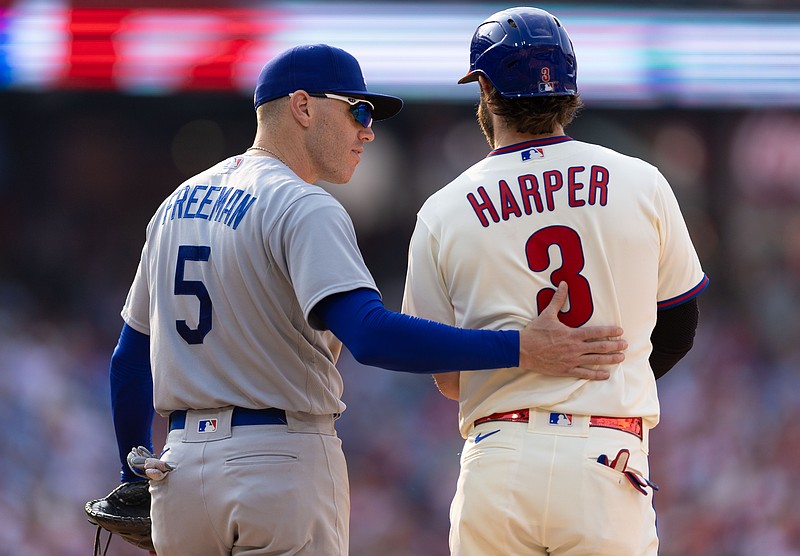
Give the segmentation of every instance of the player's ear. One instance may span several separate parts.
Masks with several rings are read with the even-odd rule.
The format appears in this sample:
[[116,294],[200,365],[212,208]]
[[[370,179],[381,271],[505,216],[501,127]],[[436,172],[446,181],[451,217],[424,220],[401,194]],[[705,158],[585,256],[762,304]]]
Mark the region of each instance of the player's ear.
[[484,102],[489,109],[489,113],[493,113],[494,106],[493,101],[497,94],[494,86],[488,78],[479,74],[478,79],[481,91],[480,97],[482,102]]
[[295,121],[303,127],[309,127],[311,118],[310,101],[310,96],[305,90],[297,90],[289,98],[289,111]]
[[488,98],[489,95],[494,88],[493,84],[491,82],[488,78],[483,75],[478,74],[478,81],[482,92],[484,96]]

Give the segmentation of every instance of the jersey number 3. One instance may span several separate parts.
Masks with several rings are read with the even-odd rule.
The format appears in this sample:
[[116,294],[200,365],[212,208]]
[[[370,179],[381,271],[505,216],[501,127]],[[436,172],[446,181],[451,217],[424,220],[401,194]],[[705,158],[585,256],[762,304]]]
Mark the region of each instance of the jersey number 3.
[[[556,246],[561,254],[561,266],[552,271],[549,280],[556,286],[563,281],[567,283],[568,291],[569,311],[559,313],[559,320],[567,326],[578,327],[586,323],[593,314],[593,304],[591,290],[588,280],[580,274],[584,267],[585,261],[581,239],[577,232],[571,228],[563,226],[551,226],[540,229],[528,238],[525,248],[528,265],[533,272],[544,272],[551,267],[550,246]],[[537,293],[537,307],[539,314],[547,307],[555,293],[554,288],[544,288]]]
[[188,326],[185,320],[176,320],[176,328],[181,337],[189,344],[202,344],[204,338],[210,331],[212,327],[212,303],[208,290],[202,281],[188,280],[184,279],[186,261],[209,261],[211,250],[209,246],[183,246],[179,247],[176,267],[174,293],[176,295],[192,295],[197,297],[199,301],[199,318],[197,328],[193,329]]

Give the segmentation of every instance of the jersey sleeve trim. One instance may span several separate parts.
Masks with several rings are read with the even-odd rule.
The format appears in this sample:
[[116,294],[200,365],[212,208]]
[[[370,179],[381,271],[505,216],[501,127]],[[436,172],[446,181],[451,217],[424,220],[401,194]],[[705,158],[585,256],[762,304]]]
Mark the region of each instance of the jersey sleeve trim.
[[[304,317],[314,328],[317,328],[316,323],[312,318],[312,312],[321,301],[332,295],[363,289],[371,290],[375,292],[380,300],[381,294],[376,285],[367,281],[359,281],[357,282],[351,282],[347,284],[340,284],[334,285],[320,292],[309,300],[305,307],[302,308]],[[324,327],[317,329],[324,330]]]
[[134,319],[126,307],[121,313],[124,323],[137,332],[149,336],[150,334],[149,326]]
[[660,310],[675,307],[684,303],[694,298],[707,288],[710,279],[704,274],[702,280],[694,287],[683,294],[657,303],[657,308]]

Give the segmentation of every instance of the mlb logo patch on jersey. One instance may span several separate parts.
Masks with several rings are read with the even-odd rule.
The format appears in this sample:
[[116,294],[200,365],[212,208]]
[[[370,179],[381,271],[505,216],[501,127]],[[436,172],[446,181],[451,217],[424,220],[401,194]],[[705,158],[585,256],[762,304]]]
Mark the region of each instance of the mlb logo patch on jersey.
[[216,432],[217,428],[217,419],[201,419],[198,423],[198,433],[209,433]]
[[227,172],[232,171],[238,168],[242,163],[245,158],[237,156],[229,159],[224,162],[222,166],[222,169]]
[[544,150],[539,147],[528,149],[520,152],[521,158],[522,162],[538,159],[544,158]]
[[549,418],[549,424],[556,426],[572,426],[573,422],[573,416],[570,414],[559,413],[551,412]]

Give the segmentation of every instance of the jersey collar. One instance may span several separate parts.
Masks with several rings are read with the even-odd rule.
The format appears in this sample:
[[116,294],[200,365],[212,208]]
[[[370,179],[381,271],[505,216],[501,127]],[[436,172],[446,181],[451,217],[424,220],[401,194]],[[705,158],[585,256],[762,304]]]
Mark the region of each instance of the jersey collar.
[[514,144],[499,148],[491,151],[487,156],[488,157],[515,152],[527,149],[533,147],[537,147],[553,145],[573,140],[571,137],[565,135],[563,136],[547,137],[547,138],[532,140]]

